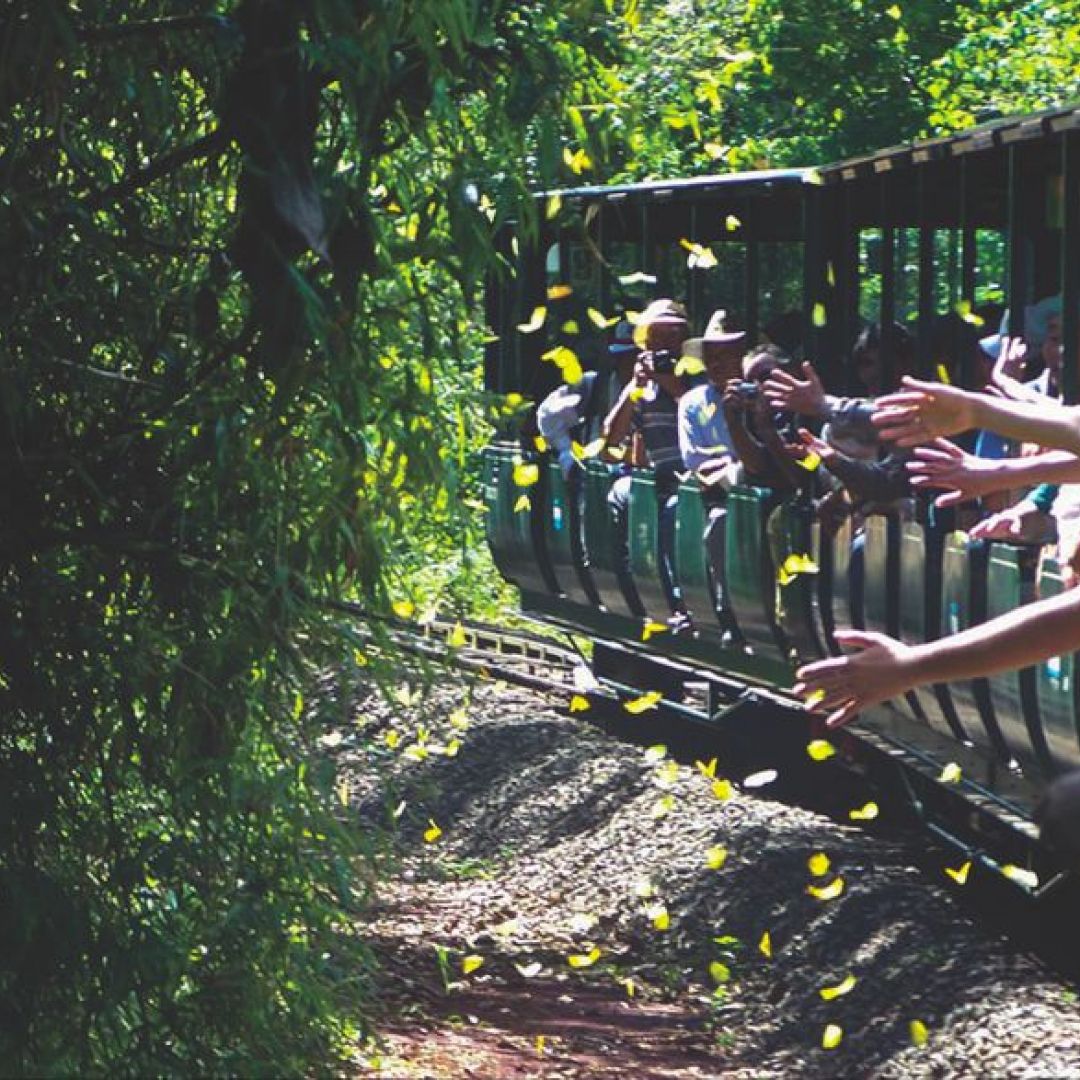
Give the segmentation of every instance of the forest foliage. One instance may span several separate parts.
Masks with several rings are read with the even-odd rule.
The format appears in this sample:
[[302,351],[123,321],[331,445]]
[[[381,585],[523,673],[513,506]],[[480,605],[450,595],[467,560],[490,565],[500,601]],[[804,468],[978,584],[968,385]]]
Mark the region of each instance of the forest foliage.
[[364,843],[335,816],[331,777],[309,752],[321,715],[312,706],[312,672],[344,655],[361,664],[326,600],[351,596],[376,607],[406,596],[424,608],[466,606],[482,570],[475,458],[492,418],[515,406],[483,394],[478,360],[486,332],[478,304],[486,272],[509,272],[492,250],[492,235],[509,218],[531,222],[530,188],[826,160],[1067,98],[1076,91],[1080,29],[1073,3],[916,0],[891,5],[860,0],[539,0],[531,5],[490,0],[15,0],[0,11],[0,460],[0,1054],[12,1070],[31,1073],[299,1072],[351,1045],[364,1025],[367,957],[356,929],[370,885]]

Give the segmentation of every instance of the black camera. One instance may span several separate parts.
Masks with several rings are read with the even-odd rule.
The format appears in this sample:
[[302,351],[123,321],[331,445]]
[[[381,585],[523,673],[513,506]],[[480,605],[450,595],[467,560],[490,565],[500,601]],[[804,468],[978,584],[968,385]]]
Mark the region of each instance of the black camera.
[[671,374],[674,370],[677,360],[675,354],[669,350],[659,350],[652,353],[652,362],[654,374]]

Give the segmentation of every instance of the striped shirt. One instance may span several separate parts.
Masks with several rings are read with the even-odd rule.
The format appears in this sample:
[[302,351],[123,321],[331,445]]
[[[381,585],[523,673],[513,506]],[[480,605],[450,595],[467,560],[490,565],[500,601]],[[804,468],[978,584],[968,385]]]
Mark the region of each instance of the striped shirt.
[[678,403],[665,391],[654,382],[645,387],[643,396],[635,405],[633,421],[634,428],[642,433],[646,452],[650,464],[656,471],[672,471],[681,469],[683,465],[678,433]]

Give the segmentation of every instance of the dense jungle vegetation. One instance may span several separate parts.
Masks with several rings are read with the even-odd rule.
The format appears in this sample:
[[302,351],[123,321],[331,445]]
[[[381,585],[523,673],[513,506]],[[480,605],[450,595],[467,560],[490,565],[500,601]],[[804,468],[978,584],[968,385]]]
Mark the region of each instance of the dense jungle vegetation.
[[364,1031],[367,958],[353,930],[372,882],[366,842],[335,821],[331,785],[308,752],[319,718],[309,706],[311,672],[334,660],[365,664],[324,604],[331,597],[462,611],[483,573],[474,453],[493,419],[521,405],[482,394],[478,359],[486,334],[477,304],[485,273],[502,271],[490,238],[509,217],[531,221],[530,188],[823,161],[1078,96],[1080,4],[1045,0],[535,0],[10,0],[0,11],[0,781],[0,1057],[8,1070],[33,1074],[223,1072],[288,1074],[323,1066]]

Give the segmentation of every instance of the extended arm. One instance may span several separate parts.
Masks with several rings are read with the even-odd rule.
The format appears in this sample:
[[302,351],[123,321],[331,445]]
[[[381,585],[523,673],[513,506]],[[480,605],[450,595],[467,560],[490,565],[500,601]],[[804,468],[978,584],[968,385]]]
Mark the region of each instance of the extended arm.
[[827,726],[839,727],[853,719],[859,710],[892,698],[916,686],[992,675],[1000,671],[1022,668],[1048,658],[1080,649],[1080,591],[1072,590],[1020,608],[947,638],[911,647],[884,635],[859,631],[837,632],[836,641],[861,650],[848,656],[814,663],[800,668],[795,692],[803,694],[823,693],[818,709],[829,711]]
[[939,437],[952,435],[974,428],[985,428],[1006,437],[1080,454],[1080,409],[1061,405],[1048,398],[1038,403],[1012,401],[937,383],[926,382],[904,377],[905,390],[878,399],[874,422],[883,438],[910,447]]
[[1053,484],[1080,482],[1080,458],[1066,451],[1055,450],[1026,458],[987,459],[968,454],[947,440],[940,439],[928,446],[916,448],[908,467],[914,486],[918,488],[942,488],[950,489],[936,500],[938,506],[945,507],[970,499],[1016,488],[1031,487],[1044,483]]
[[615,403],[605,418],[602,425],[602,434],[607,444],[612,445],[622,444],[630,430],[634,407],[633,391],[639,387],[635,380],[631,380],[623,389]]

